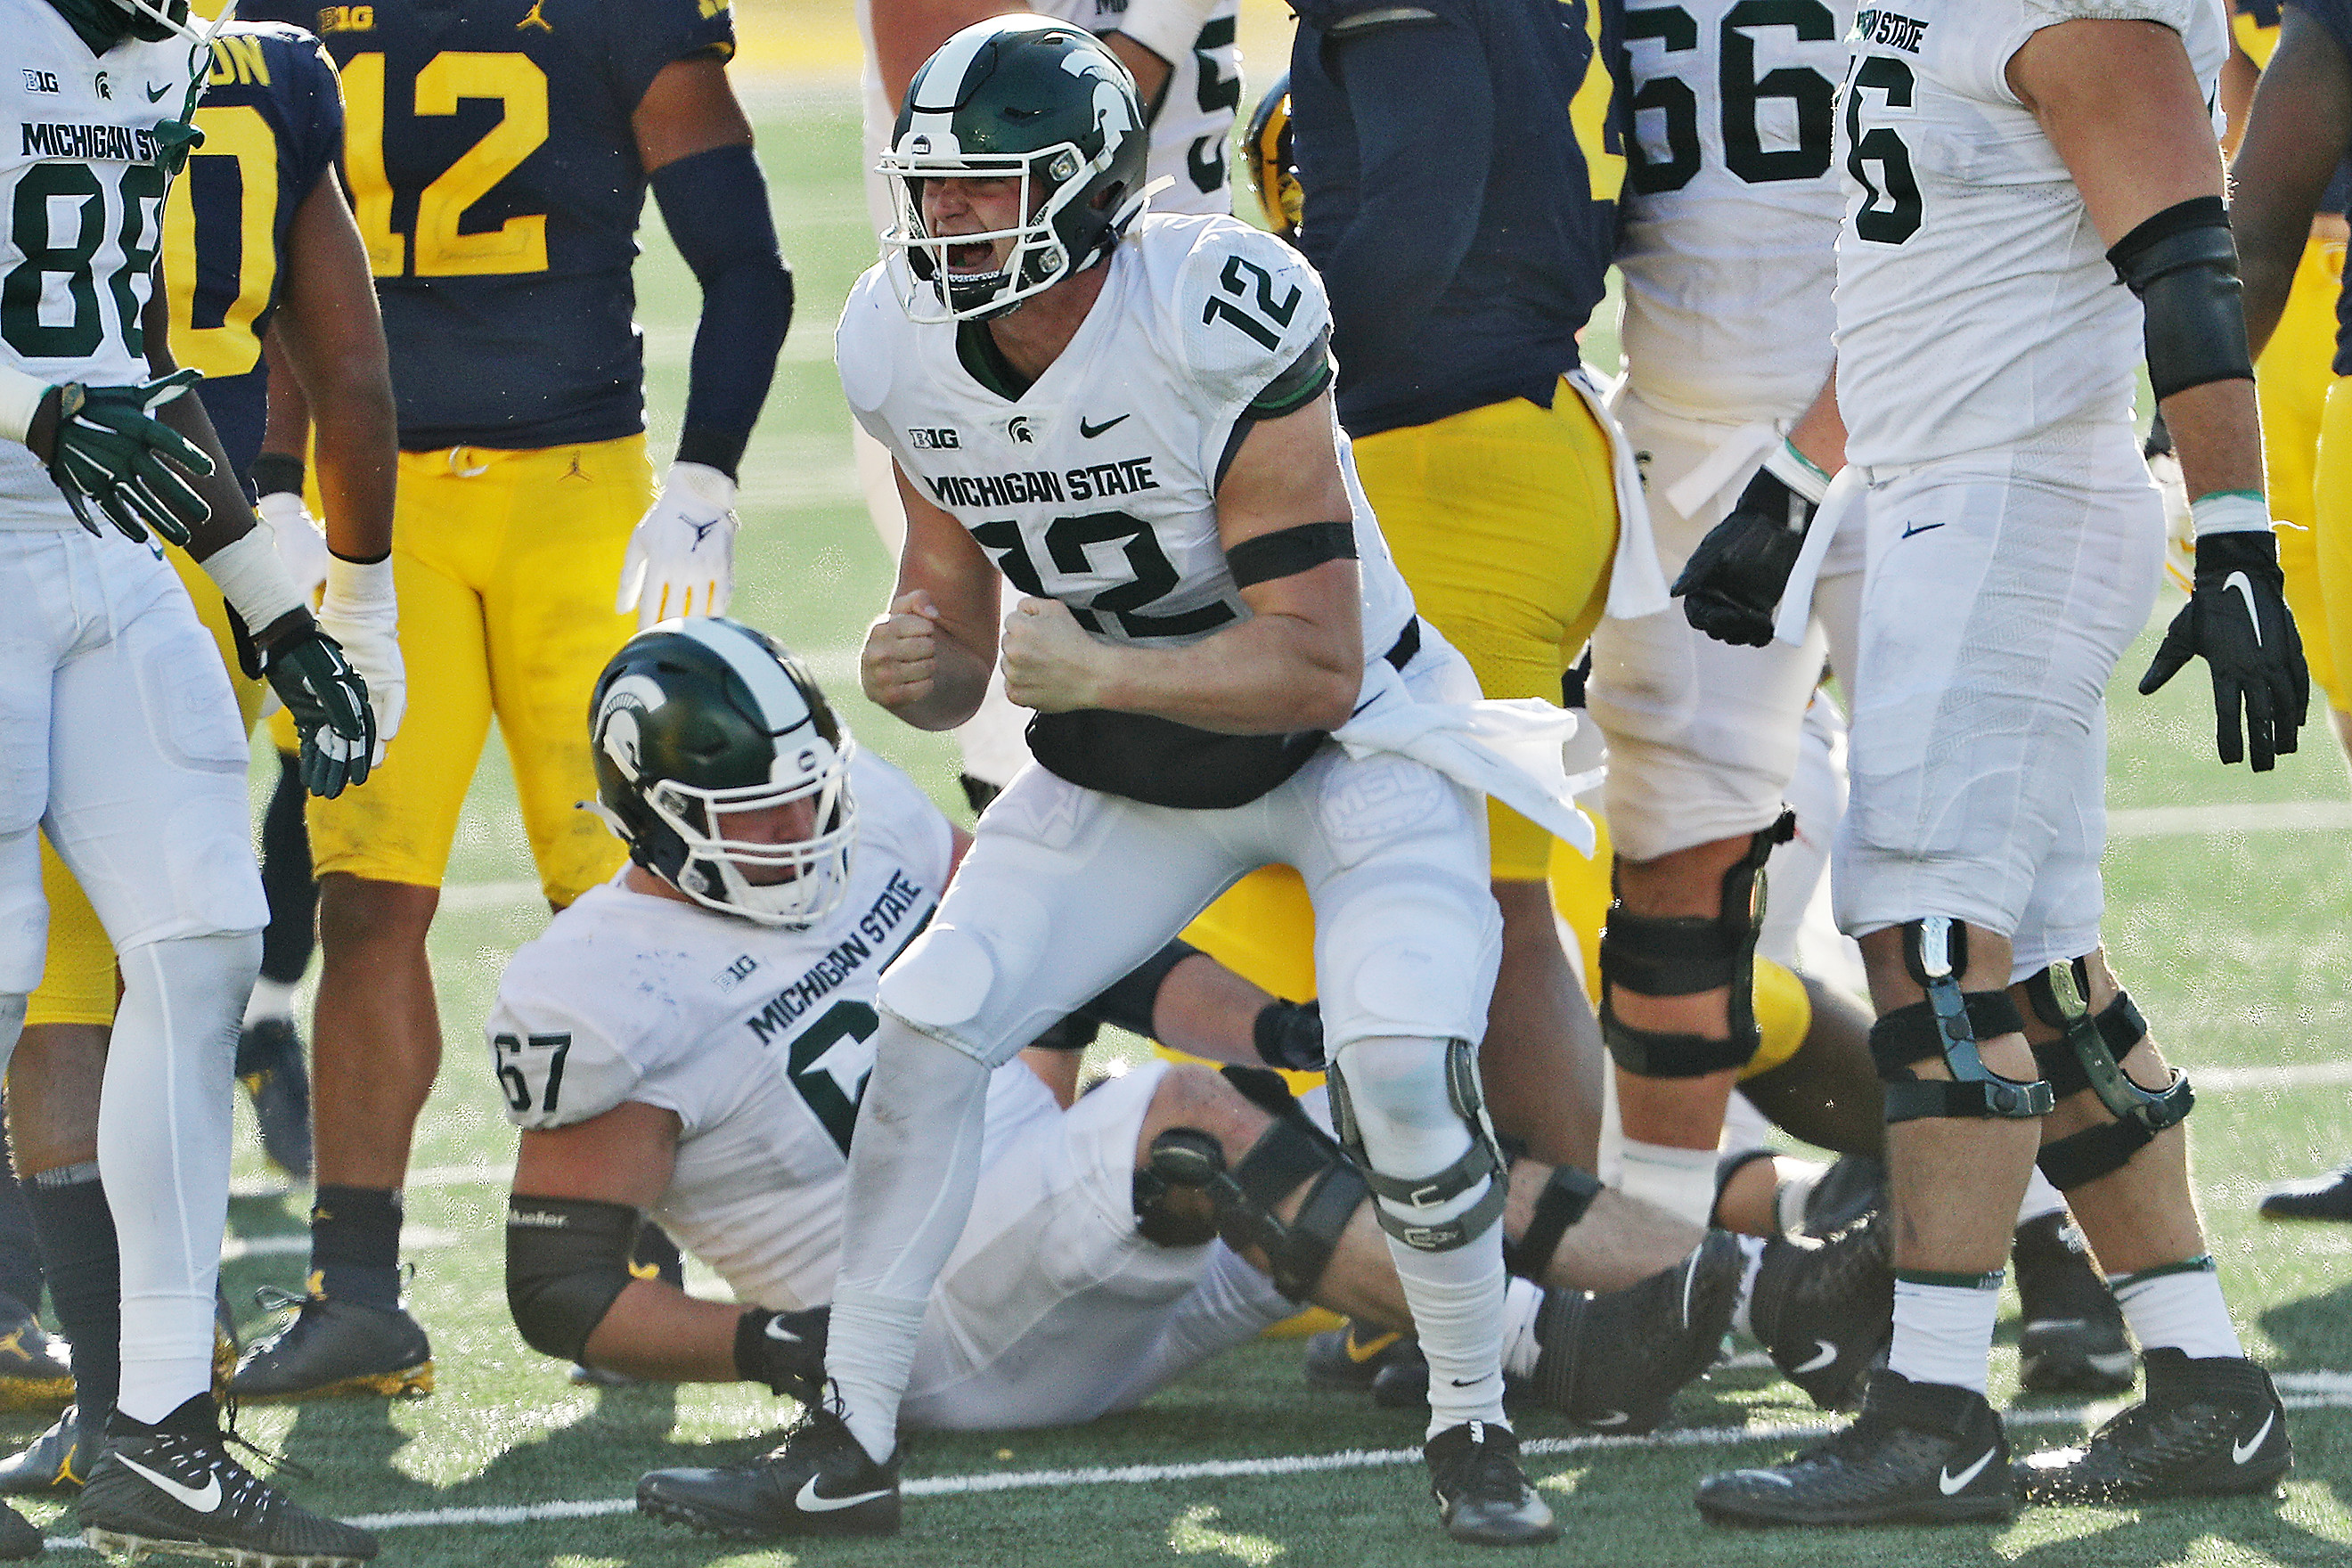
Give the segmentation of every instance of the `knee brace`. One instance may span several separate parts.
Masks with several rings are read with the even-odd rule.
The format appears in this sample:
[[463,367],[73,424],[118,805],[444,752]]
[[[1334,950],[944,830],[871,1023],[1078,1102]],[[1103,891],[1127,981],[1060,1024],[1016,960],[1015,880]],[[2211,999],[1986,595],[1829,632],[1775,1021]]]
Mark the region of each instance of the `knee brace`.
[[[1603,1185],[1595,1177],[1570,1165],[1556,1165],[1538,1196],[1528,1224],[1516,1244],[1506,1236],[1504,1249],[1505,1267],[1512,1274],[1541,1283],[1566,1231],[1579,1223]],[[1517,1166],[1518,1159],[1515,1154],[1509,1163],[1511,1168]],[[1507,1171],[1503,1184],[1507,1191]]]
[[2043,1145],[2037,1162],[2044,1175],[2062,1191],[2071,1190],[2120,1168],[2158,1133],[2184,1121],[2193,1105],[2193,1093],[2186,1075],[2176,1069],[2164,1090],[2149,1090],[2134,1082],[2118,1064],[2147,1036],[2145,1019],[2120,987],[2113,1002],[2095,1016],[2088,1007],[2086,964],[2081,959],[2053,965],[2023,982],[2030,1004],[2042,1023],[2062,1032],[2060,1039],[2033,1046],[2038,1067],[2057,1098],[2091,1089],[2114,1119]]
[[[1600,1019],[1603,1038],[1616,1065],[1637,1076],[1670,1079],[1694,1078],[1746,1066],[1758,1051],[1759,1036],[1753,1011],[1753,963],[1764,910],[1757,888],[1772,848],[1794,836],[1794,813],[1785,811],[1773,824],[1751,836],[1748,850],[1722,877],[1718,914],[1711,919],[1633,914],[1621,900],[1612,904],[1601,944],[1602,998]],[[1727,988],[1728,1033],[1722,1038],[1651,1031],[1626,1025],[1615,1016],[1612,996],[1618,987],[1648,997],[1683,996]]]
[[[1965,928],[1954,919],[1932,917],[1903,926],[1905,965],[1928,995],[1927,1001],[1891,1011],[1872,1025],[1869,1046],[1885,1088],[1885,1117],[1889,1124],[1926,1118],[2034,1119],[2048,1113],[2055,1101],[2050,1085],[2042,1080],[2017,1081],[1991,1072],[1980,1060],[1979,1040],[2023,1031],[2023,1020],[2006,991],[1962,993],[1958,980],[1967,964]],[[1917,1079],[1913,1064],[1939,1055],[1953,1076],[1950,1081]]]
[[566,1361],[579,1360],[588,1340],[631,1279],[630,1257],[642,1216],[633,1206],[600,1201],[513,1195],[509,1198],[506,1237],[506,1285],[510,1313],[524,1342],[541,1352]]
[[[1449,1104],[1469,1127],[1470,1145],[1451,1163],[1434,1173],[1409,1180],[1382,1173],[1372,1166],[1346,1086],[1344,1068],[1335,1059],[1328,1079],[1334,1120],[1343,1146],[1362,1168],[1365,1181],[1377,1199],[1373,1212],[1384,1231],[1415,1250],[1444,1253],[1470,1244],[1500,1218],[1507,1198],[1500,1152],[1485,1113],[1474,1045],[1457,1038],[1444,1043],[1444,1079]],[[1485,1192],[1457,1216],[1427,1222],[1394,1212],[1397,1207],[1423,1208],[1443,1205],[1485,1183]]]
[[[1259,1069],[1226,1069],[1244,1094],[1274,1115],[1274,1122],[1229,1173],[1219,1141],[1196,1128],[1172,1128],[1155,1137],[1133,1182],[1133,1205],[1140,1235],[1160,1246],[1196,1246],[1220,1236],[1238,1251],[1254,1248],[1265,1255],[1275,1287],[1292,1300],[1306,1300],[1321,1278],[1350,1219],[1370,1191],[1363,1175],[1336,1142],[1307,1120],[1275,1074]],[[1295,1218],[1285,1222],[1275,1207],[1304,1184],[1307,1189]]]

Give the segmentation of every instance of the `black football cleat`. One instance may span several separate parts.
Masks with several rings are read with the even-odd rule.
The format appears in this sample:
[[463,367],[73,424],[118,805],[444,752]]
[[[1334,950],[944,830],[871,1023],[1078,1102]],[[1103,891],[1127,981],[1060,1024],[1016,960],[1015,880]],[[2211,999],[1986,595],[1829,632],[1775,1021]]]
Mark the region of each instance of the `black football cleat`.
[[310,1080],[301,1041],[290,1019],[266,1017],[242,1031],[237,1055],[237,1075],[251,1101],[266,1158],[289,1176],[306,1182],[314,1174]]
[[2026,1389],[2109,1395],[2129,1390],[2135,1381],[2136,1361],[2120,1309],[2087,1252],[2079,1233],[2063,1212],[2054,1212],[2020,1225],[2014,1235],[2012,1258],[2021,1310],[2020,1331],[2021,1381]]
[[1982,1395],[1966,1388],[1913,1382],[1883,1369],[1872,1374],[1861,1414],[1849,1427],[1779,1466],[1718,1473],[1701,1481],[1695,1502],[1708,1523],[1754,1527],[1853,1525],[1894,1522],[1935,1523],[2009,1520],[2019,1507],[2006,1438],[2000,1420]]
[[656,1469],[641,1477],[636,1491],[637,1510],[651,1517],[728,1539],[752,1541],[800,1535],[889,1535],[899,1530],[901,1509],[897,1454],[886,1464],[875,1463],[853,1436],[836,1407],[811,1406],[785,1436],[783,1443],[754,1462],[723,1468]]
[[1735,1308],[1744,1263],[1737,1237],[1716,1229],[1679,1264],[1621,1290],[1601,1293],[1568,1289],[1548,1290],[1536,1320],[1538,1360],[1524,1391],[1579,1425],[1610,1436],[1648,1433],[1666,1415],[1675,1394],[1717,1360]]
[[54,1409],[73,1400],[74,1387],[68,1343],[47,1332],[31,1312],[11,1298],[0,1297],[0,1410]]
[[2288,1182],[2272,1190],[2262,1201],[2259,1210],[2262,1218],[2336,1221],[2352,1221],[2352,1164],[2326,1174]]
[[246,1352],[231,1380],[231,1392],[238,1402],[265,1403],[342,1395],[421,1397],[433,1391],[434,1365],[429,1341],[424,1330],[404,1308],[383,1309],[315,1294],[303,1298],[282,1298],[282,1304],[299,1304],[295,1316],[275,1333],[256,1342]]
[[1768,1239],[1752,1289],[1748,1324],[1781,1372],[1823,1409],[1848,1408],[1859,1394],[1865,1373],[1882,1361],[1892,1338],[1893,1276],[1891,1266],[1892,1226],[1885,1210],[1874,1210],[1830,1237],[1785,1237]]
[[69,1405],[51,1426],[36,1437],[26,1447],[0,1461],[0,1496],[55,1496],[79,1491],[89,1471],[80,1454],[82,1436],[77,1407]]
[[1509,1427],[1475,1419],[1443,1430],[1424,1443],[1423,1454],[1442,1521],[1450,1538],[1466,1543],[1486,1545],[1539,1544],[1558,1540],[1561,1531],[1552,1514],[1528,1481],[1520,1464],[1518,1442]]
[[2126,1505],[2168,1498],[2241,1495],[2271,1491],[2292,1467],[2293,1454],[2284,1408],[2265,1371],[2242,1358],[2191,1359],[2174,1347],[2147,1351],[2146,1397],[2105,1422],[2084,1446],[2036,1453],[2014,1467],[2019,1486],[2027,1502]]
[[246,1469],[226,1450],[210,1395],[198,1394],[152,1427],[126,1421],[118,1414],[109,1422],[107,1452],[93,1468],[77,1505],[85,1541],[93,1548],[134,1559],[154,1552],[203,1558],[247,1568],[352,1568],[376,1556],[379,1545],[369,1532],[312,1512]]
[[1823,1237],[1837,1234],[1873,1211],[1885,1207],[1888,1189],[1888,1170],[1883,1162],[1868,1155],[1842,1155],[1821,1174],[1804,1198],[1801,1228],[1804,1235]]
[[1383,1368],[1410,1363],[1422,1367],[1425,1378],[1425,1363],[1412,1336],[1351,1317],[1341,1329],[1318,1331],[1307,1338],[1303,1366],[1305,1379],[1311,1387],[1337,1391],[1371,1391]]
[[0,1560],[24,1560],[39,1555],[44,1549],[45,1540],[39,1529],[6,1505],[0,1505]]

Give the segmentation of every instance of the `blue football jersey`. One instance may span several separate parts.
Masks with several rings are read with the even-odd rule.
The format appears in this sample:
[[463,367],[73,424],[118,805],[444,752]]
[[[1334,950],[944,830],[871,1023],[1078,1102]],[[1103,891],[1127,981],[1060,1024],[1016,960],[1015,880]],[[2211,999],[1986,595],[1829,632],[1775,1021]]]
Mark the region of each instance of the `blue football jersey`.
[[206,89],[194,121],[205,138],[171,189],[164,221],[164,271],[170,308],[172,352],[178,362],[204,372],[199,392],[236,472],[242,477],[261,447],[268,380],[260,346],[282,292],[287,241],[296,212],[334,162],[344,124],[334,71],[316,38],[290,26],[235,21],[215,40]]
[[732,16],[724,0],[400,0],[315,8],[257,0],[239,10],[314,24],[341,70],[348,126],[343,164],[383,310],[403,447],[534,448],[619,437],[643,429],[642,360],[630,274],[646,186],[631,119],[656,75],[675,59],[733,52]]

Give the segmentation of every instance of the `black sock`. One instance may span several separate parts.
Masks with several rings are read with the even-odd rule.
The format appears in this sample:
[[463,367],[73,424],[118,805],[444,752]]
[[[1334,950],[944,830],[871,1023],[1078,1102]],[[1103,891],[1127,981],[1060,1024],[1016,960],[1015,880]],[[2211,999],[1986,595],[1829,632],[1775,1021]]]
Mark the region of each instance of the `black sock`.
[[261,976],[289,985],[301,980],[314,949],[317,892],[304,816],[305,790],[300,781],[299,756],[280,752],[280,774],[263,819],[261,836],[261,874],[270,917],[263,934]]
[[49,1292],[61,1330],[69,1342],[84,1454],[96,1453],[96,1439],[115,1403],[121,1376],[121,1269],[117,1233],[95,1163],[39,1173],[29,1183],[26,1196],[45,1264]]
[[18,1303],[26,1314],[38,1313],[44,1285],[41,1261],[24,1189],[14,1173],[4,1127],[0,1127],[0,1293]]
[[399,1300],[398,1268],[402,1201],[397,1190],[323,1184],[317,1189],[311,1214],[312,1290],[334,1299],[385,1309],[397,1308]]

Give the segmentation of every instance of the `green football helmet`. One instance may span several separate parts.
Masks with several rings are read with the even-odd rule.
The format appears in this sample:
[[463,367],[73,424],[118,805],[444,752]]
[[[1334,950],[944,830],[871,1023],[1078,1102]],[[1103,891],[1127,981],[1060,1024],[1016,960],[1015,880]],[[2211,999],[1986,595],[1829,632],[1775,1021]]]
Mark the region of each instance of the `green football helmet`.
[[189,25],[189,0],[47,0],[97,55],[129,38],[158,43],[177,35],[200,42],[207,36],[194,31]]
[[[1133,79],[1122,64],[1090,34],[1073,25],[1038,15],[993,17],[957,32],[916,72],[879,169],[892,187],[898,218],[884,245],[902,254],[912,279],[899,291],[908,314],[916,321],[983,320],[1002,314],[1106,255],[1146,205],[1149,138]],[[926,226],[921,191],[929,179],[1016,177],[1022,219],[1010,228],[934,237]],[[950,247],[1012,240],[1003,262],[986,272],[957,272],[948,264]]]
[[[857,834],[856,808],[848,783],[855,745],[804,666],[763,634],[730,619],[695,618],[665,622],[631,638],[604,668],[591,702],[591,737],[600,799],[585,804],[627,845],[632,860],[699,905],[765,925],[801,929],[829,914],[845,898]],[[809,832],[787,842],[775,841],[773,810],[801,800],[811,804]]]

